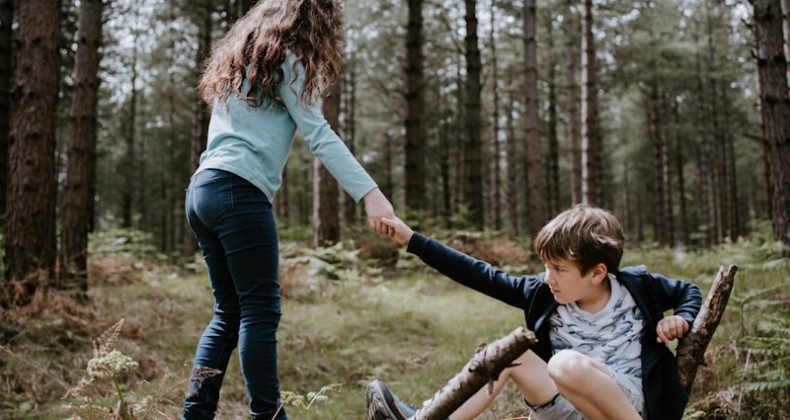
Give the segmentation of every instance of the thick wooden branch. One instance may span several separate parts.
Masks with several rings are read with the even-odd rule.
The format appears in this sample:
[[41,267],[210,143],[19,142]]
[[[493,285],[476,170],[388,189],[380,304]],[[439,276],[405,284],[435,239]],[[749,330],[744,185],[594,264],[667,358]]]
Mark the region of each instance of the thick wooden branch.
[[493,383],[505,368],[513,366],[513,361],[527,351],[537,340],[533,332],[523,327],[519,327],[508,335],[490,344],[481,347],[463,369],[435,394],[432,399],[428,402],[413,415],[409,420],[445,420],[466,401],[488,383]]
[[721,266],[703,305],[688,335],[678,343],[677,352],[677,360],[681,383],[689,395],[699,366],[704,363],[704,355],[707,347],[722,317],[733,287],[737,266],[731,265],[726,272]]

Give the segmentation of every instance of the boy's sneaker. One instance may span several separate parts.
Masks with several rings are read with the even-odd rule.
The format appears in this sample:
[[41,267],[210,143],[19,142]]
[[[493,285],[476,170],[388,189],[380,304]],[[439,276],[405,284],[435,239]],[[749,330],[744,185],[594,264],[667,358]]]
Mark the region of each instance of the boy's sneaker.
[[378,380],[374,380],[368,384],[366,391],[366,401],[368,412],[368,420],[406,420],[414,415],[417,410],[415,407],[403,402],[392,393],[386,384]]

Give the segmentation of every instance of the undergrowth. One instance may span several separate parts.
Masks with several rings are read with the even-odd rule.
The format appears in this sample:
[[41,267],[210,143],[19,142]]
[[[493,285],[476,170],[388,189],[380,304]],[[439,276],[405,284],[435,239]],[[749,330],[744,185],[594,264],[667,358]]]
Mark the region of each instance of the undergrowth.
[[[466,289],[434,273],[416,258],[373,236],[359,235],[330,248],[311,249],[302,242],[284,241],[281,245],[281,284],[284,297],[284,314],[278,335],[284,407],[292,418],[339,419],[364,418],[364,385],[373,378],[385,379],[401,397],[415,403],[427,398],[464,365],[480,341],[493,341],[523,323],[523,314]],[[176,266],[155,250],[149,237],[134,231],[114,231],[91,237],[89,304],[80,303],[54,291],[41,289],[27,306],[0,311],[0,418],[178,418],[191,370],[191,360],[198,337],[211,316],[211,297],[200,258]],[[694,281],[707,291],[719,267],[734,264],[740,267],[729,305],[696,378],[686,418],[715,419],[790,418],[788,402],[790,355],[790,262],[777,257],[779,246],[760,230],[752,236],[703,251],[636,246],[626,252],[623,265],[646,264],[651,271]],[[430,231],[431,235],[513,274],[536,273],[542,267],[526,244],[494,233]],[[235,357],[226,374],[218,419],[246,417],[246,391]],[[525,414],[515,389],[508,386],[483,419],[517,418]]]

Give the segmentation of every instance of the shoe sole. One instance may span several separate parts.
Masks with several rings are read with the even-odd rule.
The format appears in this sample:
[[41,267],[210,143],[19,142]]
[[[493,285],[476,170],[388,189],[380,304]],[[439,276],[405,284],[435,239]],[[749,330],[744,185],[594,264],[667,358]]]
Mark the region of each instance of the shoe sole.
[[386,401],[379,381],[374,381],[369,383],[366,389],[366,401],[368,412],[368,420],[398,420],[403,418],[403,417],[393,412],[389,407]]

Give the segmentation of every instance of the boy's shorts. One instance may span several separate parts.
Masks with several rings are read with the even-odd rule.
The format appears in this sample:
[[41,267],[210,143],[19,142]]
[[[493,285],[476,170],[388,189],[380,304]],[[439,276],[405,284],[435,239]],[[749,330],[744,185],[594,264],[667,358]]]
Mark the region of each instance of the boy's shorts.
[[[534,407],[529,404],[526,399],[521,398],[533,414],[535,419],[540,420],[584,420],[583,416],[566,398],[558,394],[550,401],[542,405]],[[644,400],[640,389],[635,389],[630,381],[621,375],[610,372],[610,374],[631,403],[643,418],[644,408],[643,409]]]

